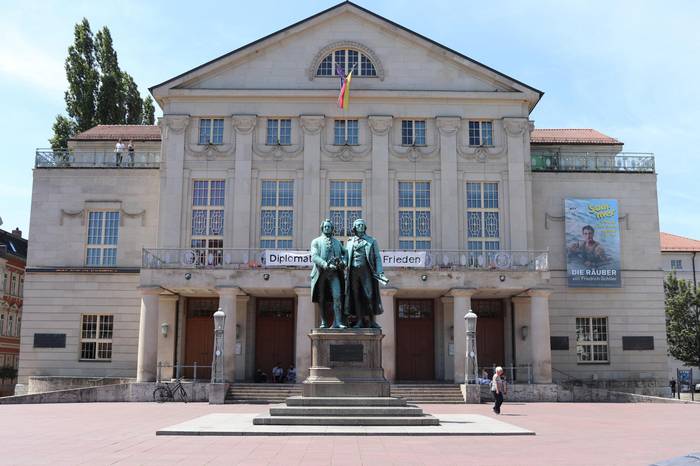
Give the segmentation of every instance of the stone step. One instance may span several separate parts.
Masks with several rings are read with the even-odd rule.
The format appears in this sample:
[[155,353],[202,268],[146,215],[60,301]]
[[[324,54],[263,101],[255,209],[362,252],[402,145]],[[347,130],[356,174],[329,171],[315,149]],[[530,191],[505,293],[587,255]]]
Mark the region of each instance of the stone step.
[[367,417],[343,416],[317,416],[313,417],[301,416],[274,416],[263,415],[253,418],[253,425],[319,425],[326,426],[330,425],[339,426],[414,426],[439,425],[438,418],[428,415],[421,416]]
[[418,417],[423,415],[423,409],[416,407],[393,407],[375,406],[371,407],[355,406],[350,407],[348,406],[303,406],[299,407],[279,406],[270,408],[270,416],[305,416],[324,417],[331,416],[335,417],[339,416],[352,417],[369,416],[373,417],[377,416],[382,417],[399,416]]
[[386,407],[402,407],[406,406],[406,400],[393,397],[310,397],[294,396],[286,399],[287,406],[304,406],[308,407],[317,406],[324,406],[322,407],[335,406]]

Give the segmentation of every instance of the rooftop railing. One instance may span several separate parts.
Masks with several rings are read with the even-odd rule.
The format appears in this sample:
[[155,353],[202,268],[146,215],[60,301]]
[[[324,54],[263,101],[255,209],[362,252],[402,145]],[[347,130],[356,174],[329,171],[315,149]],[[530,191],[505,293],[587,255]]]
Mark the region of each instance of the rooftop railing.
[[605,172],[616,173],[620,172],[639,173],[655,173],[654,157],[652,153],[627,153],[623,152],[617,153],[585,152],[562,152],[532,151],[531,156],[531,170],[542,172]]
[[[421,270],[445,270],[516,271],[549,271],[548,251],[466,250],[453,251],[439,250],[409,251],[395,250],[383,250],[384,268],[391,269],[407,268]],[[311,268],[310,256],[304,251],[261,249],[142,249],[142,267],[146,269],[206,269]],[[270,257],[275,256],[296,257],[286,265],[275,265],[268,263]],[[290,264],[296,260],[295,265]]]
[[126,168],[158,168],[160,164],[160,152],[153,152],[135,151],[131,153],[125,150],[119,154],[113,151],[99,151],[63,149],[36,149],[35,168]]

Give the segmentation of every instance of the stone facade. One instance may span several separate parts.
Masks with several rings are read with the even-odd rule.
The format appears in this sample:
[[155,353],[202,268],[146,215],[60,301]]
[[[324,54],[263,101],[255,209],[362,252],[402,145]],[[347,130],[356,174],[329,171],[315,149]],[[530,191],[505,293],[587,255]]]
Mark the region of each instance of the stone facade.
[[[540,384],[571,378],[666,379],[661,257],[656,253],[639,254],[659,240],[655,173],[539,172],[533,169],[530,113],[543,93],[349,3],[342,5],[156,86],[150,90],[163,110],[158,169],[108,166],[81,170],[57,167],[35,170],[30,253],[26,310],[29,322],[23,328],[20,385],[31,376],[132,376],[143,382],[174,375],[170,365],[206,358],[206,339],[192,340],[205,316],[204,306],[211,298],[226,314],[224,353],[226,382],[252,380],[264,358],[280,358],[296,365],[298,382],[307,377],[311,356],[308,332],[319,323],[318,310],[310,300],[308,268],[270,266],[261,259],[267,249],[307,250],[323,218],[347,211],[363,216],[383,251],[426,250],[427,267],[386,267],[391,286],[382,290],[383,365],[387,379],[464,381],[465,313],[472,307],[478,311],[486,365],[520,366],[516,377]],[[622,229],[623,285],[618,289],[579,290],[566,287],[563,224],[550,218],[561,216],[565,197],[606,197],[618,199],[625,218]],[[121,212],[115,265],[98,269],[86,267],[89,232],[86,215],[97,210]],[[338,76],[316,76],[319,63],[336,50],[350,50],[371,61],[377,76],[368,76],[367,62],[353,78],[349,110],[336,108]],[[607,317],[609,358],[603,365],[577,363],[575,317]],[[81,359],[81,316],[91,313],[113,315],[111,360],[98,362]],[[65,348],[33,349],[32,335],[47,329],[67,335]],[[641,352],[621,351],[622,335],[652,335],[655,349]],[[74,141],[74,150],[112,151],[112,141]],[[622,143],[608,140],[589,147],[615,157]],[[468,210],[481,219],[478,249],[467,221]],[[550,336],[568,336],[570,349],[551,351]],[[356,141],[336,121],[357,121]],[[479,207],[468,203],[468,189],[479,188]],[[537,146],[549,150],[572,149],[569,143]],[[351,181],[358,204],[347,204]]]
[[18,228],[11,232],[0,230],[0,368],[3,372],[0,376],[0,396],[12,395],[16,379],[15,373],[19,365],[20,336],[23,314],[23,299],[25,275],[25,268],[27,256],[27,240],[22,237],[22,233]]

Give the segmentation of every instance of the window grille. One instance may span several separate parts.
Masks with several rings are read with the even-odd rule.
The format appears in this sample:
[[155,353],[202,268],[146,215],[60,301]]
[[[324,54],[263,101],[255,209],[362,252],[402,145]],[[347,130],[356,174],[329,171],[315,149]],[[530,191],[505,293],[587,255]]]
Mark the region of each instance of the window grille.
[[294,180],[263,180],[262,185],[261,208],[261,231],[260,248],[291,248],[293,243],[294,203]]
[[399,249],[415,250],[431,249],[431,215],[430,182],[418,181],[413,181],[409,182],[399,182]]

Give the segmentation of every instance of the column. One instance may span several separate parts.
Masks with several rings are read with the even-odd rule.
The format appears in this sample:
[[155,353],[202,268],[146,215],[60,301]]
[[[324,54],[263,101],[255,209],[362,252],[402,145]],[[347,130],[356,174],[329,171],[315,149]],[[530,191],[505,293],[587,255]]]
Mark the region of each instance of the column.
[[[238,287],[221,287],[216,289],[219,295],[219,307],[224,313],[226,317],[224,327],[224,347],[223,351],[224,363],[224,381],[232,384],[235,380],[235,352],[236,334],[237,312],[237,296],[242,293]],[[215,331],[212,325],[212,333]]]
[[448,294],[453,297],[453,321],[454,343],[454,382],[462,384],[465,379],[466,336],[466,327],[465,316],[471,308],[471,297],[475,290],[471,289],[452,289]]
[[376,238],[380,246],[386,248],[389,244],[389,224],[392,218],[389,202],[389,192],[394,188],[393,184],[388,183],[389,149],[389,135],[393,122],[393,116],[369,116],[369,125],[372,135],[372,150],[371,161],[372,165],[371,188],[371,199],[367,199],[367,204],[372,204],[372,217],[368,227],[369,234]]
[[396,377],[396,342],[395,319],[395,305],[394,296],[397,292],[397,288],[381,288],[380,290],[383,310],[384,312],[376,317],[377,322],[382,328],[382,332],[385,336],[382,340],[382,364],[385,378],[391,382],[395,381]]
[[530,297],[531,303],[530,307],[531,317],[529,332],[532,347],[533,379],[534,383],[548,384],[552,382],[551,354],[550,335],[550,325],[548,301],[551,290],[537,289],[539,290],[531,290],[527,293]]
[[530,376],[523,366],[533,366],[532,353],[532,335],[525,339],[522,338],[523,332],[522,328],[526,326],[529,332],[531,324],[531,317],[530,310],[531,300],[529,296],[525,295],[519,295],[511,298],[514,313],[513,318],[514,324],[513,328],[515,344],[515,365],[523,369],[517,371],[517,381],[527,383]]
[[159,315],[159,301],[160,287],[143,287],[139,289],[142,295],[141,304],[138,347],[137,364],[137,382],[152,382],[156,380],[157,370],[157,357],[159,325],[158,321]]
[[458,209],[459,193],[456,144],[456,137],[461,121],[459,117],[437,117],[436,124],[439,132],[440,142],[440,204],[441,250],[459,250],[459,223],[455,221],[455,217],[459,218]]
[[528,203],[526,198],[527,192],[525,174],[526,158],[529,153],[530,123],[527,118],[504,118],[503,123],[507,139],[508,155],[508,212],[510,232],[510,250],[528,250],[527,236],[528,228]]
[[[234,331],[236,337],[234,342],[235,374],[234,380],[246,380],[246,368],[247,358],[254,359],[253,355],[246,350],[246,342],[248,335],[247,319],[249,295],[240,294],[236,296],[236,325]],[[236,346],[240,344],[240,354],[235,354]]]
[[225,223],[233,223],[233,237],[231,243],[233,248],[246,249],[250,247],[251,217],[252,219],[251,206],[252,180],[251,172],[252,166],[252,155],[253,133],[257,120],[256,115],[232,115],[233,126],[236,133],[235,142],[235,149],[233,211],[236,216],[234,223],[232,218],[226,219]]
[[314,327],[315,309],[314,303],[312,302],[311,291],[310,287],[296,287],[294,290],[297,296],[296,328],[295,345],[295,364],[297,371],[297,383],[301,383],[308,377],[311,364],[311,342],[308,335]]
[[183,193],[183,171],[185,152],[185,133],[190,119],[188,115],[166,115],[159,120],[162,135],[160,175],[160,197],[158,243],[158,248],[177,248],[181,247],[180,235],[182,230],[181,226]]
[[[172,366],[174,362],[176,327],[175,329],[178,295],[165,295],[160,297],[159,303],[157,361],[169,366]],[[174,374],[173,367],[163,367],[161,370],[161,378],[167,380],[172,378]],[[161,326],[167,323],[167,334],[164,336]]]
[[305,247],[318,235],[320,223],[322,219],[320,209],[321,204],[320,193],[320,164],[321,147],[320,136],[325,123],[325,117],[321,115],[313,115],[311,116],[301,116],[300,121],[304,136],[304,152],[302,190],[303,199],[301,203],[302,235],[302,243]]

